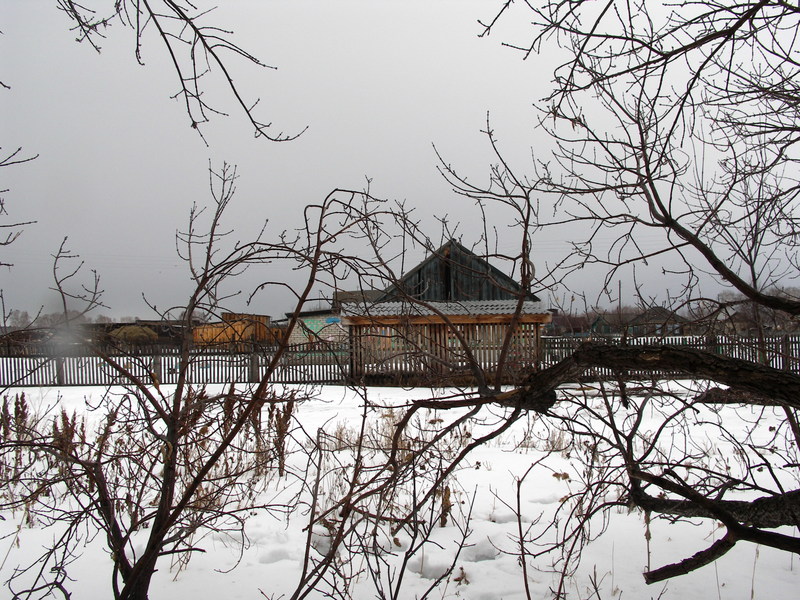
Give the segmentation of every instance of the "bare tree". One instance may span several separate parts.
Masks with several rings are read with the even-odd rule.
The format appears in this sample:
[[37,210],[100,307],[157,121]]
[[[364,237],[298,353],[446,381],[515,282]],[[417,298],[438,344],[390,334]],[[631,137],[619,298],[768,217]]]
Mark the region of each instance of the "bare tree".
[[[564,63],[555,69],[554,88],[543,109],[541,124],[556,142],[558,148],[530,186],[556,194],[558,214],[571,223],[582,220],[594,231],[575,247],[579,267],[589,262],[607,264],[612,270],[668,255],[678,258],[673,269],[683,271],[691,288],[702,267],[739,292],[764,306],[797,315],[797,301],[769,292],[779,285],[787,286],[796,276],[796,234],[793,225],[798,186],[793,167],[796,162],[796,48],[791,34],[797,28],[797,8],[782,2],[745,2],[735,5],[713,2],[648,4],[529,3],[535,22],[528,44],[510,43],[529,54],[558,43]],[[593,242],[601,232],[625,234],[602,256]],[[512,10],[509,2],[485,33]],[[658,240],[659,246],[641,246],[643,240]]]
[[[516,9],[533,11],[534,28],[528,43],[510,43],[529,54],[555,43],[564,59],[540,123],[555,139],[555,155],[534,164],[532,175],[521,176],[511,167],[487,121],[486,135],[497,159],[486,184],[476,184],[442,160],[441,172],[458,192],[483,206],[489,232],[496,205],[511,213],[516,249],[500,253],[496,239],[484,234],[485,254],[506,261],[521,283],[515,316],[520,317],[526,292],[560,285],[572,271],[605,266],[607,289],[626,268],[638,273],[663,257],[675,261],[663,267],[685,278],[672,299],[697,301],[697,283],[707,271],[757,305],[795,316],[800,314],[797,298],[774,290],[790,285],[797,274],[796,202],[797,8],[784,2],[682,3],[666,5],[604,2],[505,3],[483,32],[489,34]],[[453,476],[474,449],[501,436],[523,417],[532,414],[564,435],[581,469],[580,485],[562,501],[558,518],[543,525],[546,532],[520,529],[518,543],[522,562],[556,554],[561,575],[557,597],[579,562],[581,547],[600,533],[613,507],[640,510],[645,520],[700,518],[723,523],[724,537],[682,561],[646,571],[650,583],[704,567],[744,540],[800,554],[796,533],[800,520],[798,395],[800,377],[788,370],[686,347],[586,344],[552,367],[531,370],[512,390],[502,387],[514,326],[503,335],[498,363],[485,369],[459,327],[436,305],[405,294],[404,302],[427,309],[444,323],[471,378],[468,385],[416,402],[392,417],[388,428],[370,427],[370,416],[383,409],[364,401],[364,418],[349,440],[346,432],[309,434],[308,469],[303,478],[308,506],[308,544],[296,599],[321,589],[331,597],[348,597],[354,575],[365,565],[381,597],[400,597],[406,563],[430,538],[435,524],[453,516],[448,492]],[[226,453],[244,449],[252,456],[249,423],[269,405],[285,415],[291,400],[268,395],[269,374],[281,358],[277,353],[258,387],[207,397],[183,375],[175,391],[162,395],[158,381],[145,381],[108,356],[108,362],[132,387],[124,408],[147,451],[120,451],[111,462],[101,429],[86,455],[51,441],[73,426],[62,417],[49,437],[26,441],[42,428],[27,428],[5,447],[11,473],[19,451],[37,444],[58,468],[78,469],[64,481],[83,481],[100,509],[126,499],[102,488],[97,470],[134,456],[150,457],[130,467],[156,499],[155,509],[136,502],[135,520],[102,513],[99,519],[118,560],[116,596],[144,598],[156,562],[166,554],[193,552],[194,510],[203,515],[228,498],[214,483]],[[308,284],[297,291],[296,319],[313,286],[321,281],[333,288],[350,276],[365,290],[372,279],[388,286],[399,283],[407,242],[435,248],[401,207],[380,207],[370,195],[336,190],[322,204],[306,207],[304,226],[273,244],[260,239],[220,253],[219,213],[208,228],[199,227],[197,210],[183,239],[196,287],[183,314],[188,320],[196,310],[216,310],[225,293],[221,282],[244,266],[281,258],[309,271]],[[533,272],[535,234],[543,228],[569,227],[578,232],[577,224],[587,228],[567,257]],[[386,558],[399,531],[415,541],[404,547],[400,570],[391,570]],[[150,528],[145,553],[132,557],[130,541],[140,521]],[[586,377],[599,383],[590,390],[566,391],[562,385]],[[216,208],[226,205],[232,178],[222,175]],[[41,496],[24,468],[20,484],[30,499]],[[681,391],[663,382],[679,376],[693,381]],[[343,239],[360,241],[359,251],[344,251]],[[616,240],[608,250],[597,243],[607,233]],[[411,336],[399,326],[385,337]],[[760,417],[779,415],[777,428]],[[656,420],[655,428],[644,428],[645,416]],[[746,434],[735,433],[744,418]],[[425,346],[407,339],[421,353]],[[473,426],[488,414],[482,429]]]
[[[502,234],[505,243],[514,235],[515,253],[497,252],[497,239],[485,234],[486,254],[506,261],[526,289],[547,289],[570,283],[569,274],[604,271],[606,292],[613,295],[616,280],[629,273],[643,302],[651,291],[642,288],[638,276],[656,264],[661,273],[682,276],[681,284],[665,293],[676,308],[703,304],[714,311],[714,299],[703,298],[698,284],[710,276],[747,299],[751,306],[797,317],[800,307],[794,295],[779,292],[798,277],[797,180],[797,38],[800,9],[785,2],[620,3],[609,2],[506,2],[482,30],[488,36],[521,11],[530,11],[534,21],[529,40],[507,42],[529,56],[544,50],[564,59],[554,74],[554,89],[544,104],[540,125],[554,140],[553,156],[537,154],[531,174],[521,175],[506,158],[488,120],[485,133],[496,158],[486,183],[475,183],[442,158],[439,168],[456,191],[479,204],[487,218],[486,232],[497,231],[492,220],[501,206],[517,229]],[[691,347],[585,344],[554,366],[531,372],[517,388],[504,392],[494,374],[507,368],[502,357],[495,373],[484,370],[452,321],[448,326],[474,376],[475,387],[418,402],[397,418],[389,456],[382,467],[354,472],[335,510],[337,531],[345,532],[366,515],[391,531],[415,530],[417,517],[436,502],[437,492],[473,449],[501,434],[524,415],[533,413],[562,432],[581,469],[580,487],[563,500],[559,515],[540,532],[519,530],[520,560],[558,554],[561,579],[554,596],[563,597],[567,578],[578,566],[583,545],[602,532],[615,507],[642,511],[646,528],[652,520],[708,519],[723,524],[722,538],[677,563],[646,569],[645,581],[652,583],[708,566],[739,542],[751,542],[797,554],[800,513],[797,464],[800,447],[797,393],[800,378],[764,353],[754,362]],[[537,231],[560,227],[572,244],[572,252],[535,273],[530,267]],[[426,409],[453,413],[410,457],[403,440],[416,416]],[[442,448],[462,426],[493,410],[505,411],[491,430],[448,455]],[[415,491],[411,510],[369,504],[408,484]],[[571,392],[562,385],[584,378],[599,382],[591,391]],[[435,477],[423,483],[415,474],[431,460],[441,465]],[[683,390],[668,382],[677,377],[692,381]],[[410,294],[403,299],[410,305],[425,305]],[[422,244],[426,237],[411,228],[407,229]],[[386,335],[403,337],[402,327]]]
[[[528,55],[548,49],[565,60],[554,71],[554,91],[547,97],[540,124],[556,144],[551,158],[539,156],[532,176],[518,176],[505,158],[488,123],[486,134],[498,160],[486,185],[474,184],[442,160],[442,171],[456,191],[478,202],[499,202],[531,210],[528,232],[545,228],[586,226],[586,234],[573,242],[573,253],[541,274],[536,283],[544,287],[559,284],[567,273],[605,265],[607,291],[626,268],[635,274],[662,260],[660,268],[685,277],[670,299],[690,303],[698,300],[698,281],[711,275],[747,298],[751,305],[796,316],[800,311],[796,298],[778,291],[798,277],[797,180],[797,44],[800,10],[784,2],[619,3],[530,2],[519,8],[507,2],[482,31],[487,35],[518,9],[532,11],[533,27],[529,41],[508,43]],[[704,517],[720,521],[727,529],[723,539],[690,558],[645,574],[650,583],[706,566],[739,541],[750,541],[798,553],[797,537],[772,531],[779,526],[798,527],[796,454],[800,440],[794,392],[797,375],[754,363],[678,347],[612,347],[588,344],[557,365],[532,375],[510,398],[519,406],[559,418],[574,436],[587,440],[593,451],[585,460],[597,475],[587,478],[581,502],[608,497],[607,486],[619,486],[615,497],[652,515]],[[709,406],[716,407],[707,421],[742,459],[735,473],[708,459],[699,467],[688,466],[696,456],[690,424],[696,414],[705,414]],[[614,386],[603,386],[601,410],[585,399],[567,398],[563,406],[548,392],[588,371],[611,373]],[[730,422],[743,418],[729,408],[736,404],[778,411],[784,421],[777,434],[753,424],[746,443],[730,433]],[[712,382],[721,387],[698,388],[689,402],[677,401],[660,379],[668,373]],[[663,425],[650,438],[638,430],[645,403],[663,412]],[[634,401],[623,377],[632,370],[652,381]],[[776,461],[760,436],[781,440]],[[683,454],[662,450],[677,438],[685,442]],[[606,251],[598,241],[609,235],[615,240]],[[612,476],[607,469],[614,463],[619,470]]]
[[[232,383],[214,392],[193,379],[192,317],[197,311],[217,312],[228,297],[224,284],[244,269],[277,261],[302,269],[308,278],[300,288],[294,288],[298,314],[320,280],[329,284],[339,270],[366,272],[369,265],[361,258],[340,251],[346,239],[381,223],[380,207],[355,201],[354,194],[333,193],[320,204],[306,206],[304,224],[294,233],[277,233],[275,242],[265,239],[265,230],[255,239],[244,243],[234,240],[221,221],[235,191],[236,172],[228,166],[209,172],[213,202],[209,211],[194,206],[187,229],[177,236],[195,287],[182,311],[184,326],[177,364],[177,384],[162,387],[154,366],[136,356],[110,354],[100,346],[93,348],[124,387],[124,392],[105,394],[85,419],[56,409],[55,414],[34,414],[22,396],[5,402],[0,449],[3,458],[4,508],[25,507],[34,521],[59,527],[64,532],[37,562],[16,573],[10,583],[16,594],[59,592],[69,598],[67,569],[85,530],[102,532],[114,561],[111,588],[116,599],[147,598],[152,576],[160,562],[170,558],[178,566],[202,549],[201,540],[211,530],[243,538],[243,521],[256,505],[258,492],[278,478],[306,479],[303,461],[286,462],[294,406],[304,399],[298,391],[276,396],[270,383],[287,347],[284,339],[271,355],[257,385]],[[56,275],[56,287],[66,306],[77,300],[96,306],[98,286],[83,288],[87,295],[70,292],[65,284],[79,273],[72,268],[65,277]],[[290,493],[261,509],[282,513],[291,510],[298,499]],[[68,253],[62,248],[59,259]]]
[[[33,223],[33,221],[24,222],[20,221],[10,223],[4,222],[0,223],[0,247],[9,245],[15,241],[21,234],[21,228],[25,226]],[[19,148],[0,158],[0,167],[6,167],[25,163],[34,160],[36,156],[21,156],[22,148]],[[0,216],[4,221],[8,214],[5,204],[5,194],[10,190],[6,189],[0,189]],[[5,267],[12,266],[7,263],[0,260],[0,267]]]
[[146,33],[150,30],[164,46],[164,51],[177,77],[177,91],[173,94],[183,102],[191,127],[197,130],[213,116],[225,115],[225,111],[208,103],[205,93],[209,79],[216,77],[226,86],[233,98],[235,104],[248,120],[256,135],[272,141],[287,141],[297,138],[302,132],[292,133],[274,132],[271,122],[262,120],[257,111],[258,98],[248,98],[243,90],[233,80],[230,62],[234,58],[268,69],[274,69],[236,43],[231,32],[214,23],[208,15],[215,7],[181,0],[128,0],[104,3],[96,10],[84,4],[70,0],[58,0],[58,6],[69,18],[77,41],[87,43],[99,53],[110,28],[118,25],[132,30],[134,34],[136,60],[144,65],[142,49]]
[[[304,130],[294,133],[275,132],[271,122],[263,120],[257,108],[260,99],[250,97],[235,83],[231,74],[232,62],[238,59],[265,69],[274,69],[233,41],[233,32],[226,30],[208,18],[208,13],[213,11],[213,6],[201,6],[193,2],[166,0],[129,0],[89,4],[67,0],[57,0],[57,6],[69,19],[77,41],[88,43],[98,54],[111,27],[118,26],[133,31],[136,61],[144,65],[142,50],[145,38],[150,31],[164,46],[164,53],[177,76],[178,86],[173,96],[182,100],[192,128],[202,137],[201,127],[213,117],[227,114],[222,108],[208,103],[207,96],[208,82],[216,77],[231,94],[235,104],[249,122],[256,136],[278,142],[296,139]],[[9,190],[0,189],[0,246],[9,245],[19,237],[23,227],[36,221],[4,222],[7,215],[4,194]],[[37,156],[23,156],[21,147],[13,151],[0,153],[0,168],[34,160]],[[2,320],[5,325],[8,314],[3,305]],[[11,90],[11,86],[0,80],[0,87]],[[0,267],[11,266],[0,258]]]

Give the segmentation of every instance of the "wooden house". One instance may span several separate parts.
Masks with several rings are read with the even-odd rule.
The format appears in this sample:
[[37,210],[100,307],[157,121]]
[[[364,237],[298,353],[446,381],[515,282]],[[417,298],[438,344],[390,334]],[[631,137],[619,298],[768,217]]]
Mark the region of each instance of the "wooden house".
[[601,336],[632,337],[680,336],[685,334],[685,329],[688,323],[687,319],[664,307],[655,306],[645,309],[638,310],[626,309],[601,313],[596,316],[591,325],[591,332]]
[[780,311],[771,310],[748,302],[736,307],[727,307],[717,312],[714,332],[728,335],[751,336],[757,336],[761,334],[778,335],[798,331],[796,322]]
[[388,382],[430,380],[443,381],[469,377],[471,366],[477,365],[490,374],[502,365],[504,380],[513,379],[536,367],[539,359],[541,326],[551,320],[551,314],[543,310],[537,297],[521,289],[517,282],[454,240],[450,240],[373,300],[341,305],[342,322],[348,327],[351,350],[351,372],[354,379]]
[[565,313],[553,308],[548,309],[552,316],[552,321],[545,326],[542,333],[547,336],[588,337],[591,329],[592,322],[587,314],[582,314],[578,315]]

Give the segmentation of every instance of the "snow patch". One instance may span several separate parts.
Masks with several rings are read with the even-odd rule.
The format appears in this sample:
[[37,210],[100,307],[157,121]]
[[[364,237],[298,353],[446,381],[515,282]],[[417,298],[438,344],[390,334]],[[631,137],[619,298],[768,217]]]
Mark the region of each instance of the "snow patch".
[[269,564],[281,561],[282,560],[290,560],[293,558],[288,550],[284,547],[279,547],[263,553],[259,557],[258,562],[261,564]]
[[462,551],[461,556],[465,561],[474,562],[478,562],[495,560],[498,556],[499,552],[490,539],[487,537],[472,545],[467,547]]
[[424,557],[416,558],[409,561],[409,570],[414,573],[425,579],[434,580],[441,578],[446,574],[452,563],[441,560],[437,560],[426,556]]

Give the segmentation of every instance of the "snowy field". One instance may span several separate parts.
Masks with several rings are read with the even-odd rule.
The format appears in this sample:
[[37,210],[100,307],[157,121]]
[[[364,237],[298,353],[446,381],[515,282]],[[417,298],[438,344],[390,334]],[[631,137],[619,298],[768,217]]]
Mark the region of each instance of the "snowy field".
[[[476,449],[453,477],[454,515],[460,518],[434,530],[431,544],[413,554],[408,552],[412,541],[400,534],[390,545],[395,567],[405,561],[406,569],[398,598],[467,598],[477,600],[537,598],[552,598],[559,579],[552,569],[553,556],[527,557],[527,592],[517,543],[520,529],[538,531],[551,521],[561,499],[571,491],[580,468],[571,460],[569,452],[546,453],[528,439],[535,422],[524,419],[498,438]],[[711,544],[720,531],[709,521],[673,524],[655,520],[651,525],[649,551],[643,514],[615,508],[610,513],[606,532],[584,548],[577,571],[567,579],[565,593],[568,598],[740,599],[797,597],[800,567],[792,555],[742,542],[714,564],[689,575],[651,586],[644,584],[642,572],[689,556]],[[287,517],[255,507],[247,518],[245,542],[221,533],[208,533],[197,543],[205,552],[195,554],[186,566],[170,568],[169,560],[163,558],[151,589],[150,599],[193,600],[199,598],[287,598],[292,595],[301,573],[306,543],[306,514],[299,509]],[[359,426],[365,398],[342,387],[319,387],[297,409],[294,416],[305,432],[344,430]],[[69,566],[70,590],[76,600],[109,599],[112,564],[102,535],[86,531],[81,555]],[[37,554],[56,534],[51,529],[28,525],[22,511],[2,513],[0,547],[1,573],[4,583],[15,568]],[[25,389],[30,404],[41,410],[57,406],[82,412],[104,392],[100,387]],[[398,409],[414,399],[429,397],[430,390],[375,388],[366,391],[369,402]],[[375,580],[354,566],[353,598],[380,598]],[[273,478],[255,505],[269,505],[295,485],[290,478]],[[311,552],[324,550],[324,532],[313,531]],[[517,519],[517,480],[535,464],[521,486]],[[454,552],[465,530],[466,542],[453,563]],[[450,575],[432,587],[452,562],[455,567]],[[319,591],[307,597],[323,597]]]

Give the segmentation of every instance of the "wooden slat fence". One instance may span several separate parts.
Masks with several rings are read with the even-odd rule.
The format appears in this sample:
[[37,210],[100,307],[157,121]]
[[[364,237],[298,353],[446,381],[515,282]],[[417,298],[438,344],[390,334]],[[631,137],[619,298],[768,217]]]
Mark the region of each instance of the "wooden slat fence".
[[[36,386],[111,385],[125,383],[125,378],[102,358],[74,347],[68,352],[57,352],[56,348],[41,346],[16,353],[0,351],[0,389],[15,386]],[[310,344],[289,347],[285,350],[271,379],[273,383],[344,383],[349,373],[349,347],[345,344]],[[194,383],[257,382],[266,371],[276,353],[276,347],[261,346],[252,348],[246,352],[204,348],[191,351],[188,379]],[[151,346],[137,348],[135,353],[103,350],[121,367],[147,383],[155,381],[166,384],[176,383],[179,377],[180,355],[176,346]]]
[[[762,339],[719,335],[721,336],[682,336],[619,338],[600,338],[592,341],[603,341],[611,345],[626,344],[631,346],[644,345],[668,345],[681,346],[714,353],[720,355],[768,365],[774,368],[800,374],[800,335],[789,335],[766,337]],[[568,356],[581,344],[587,341],[586,337],[542,337],[542,367],[549,366]],[[597,375],[602,376],[611,374],[603,370],[597,370]],[[665,377],[677,375],[673,373],[661,373]],[[635,377],[637,373],[631,372],[628,376]]]
[[[349,343],[296,345],[286,349],[271,380],[275,383],[296,383],[341,384],[349,381],[391,383],[403,375],[445,379],[461,373],[468,374],[469,356],[459,342],[450,332],[431,329],[426,336],[404,338],[390,328],[363,329]],[[75,347],[68,349],[40,345],[26,348],[0,348],[0,389],[15,386],[115,385],[124,382],[124,378],[99,357]],[[680,345],[755,362],[800,374],[800,335],[786,335],[762,339],[725,336],[697,336],[607,339],[605,343],[634,345],[657,344]],[[231,350],[207,348],[192,350],[188,376],[192,383],[257,382],[265,372],[276,351],[276,347],[261,346]],[[510,376],[527,372],[536,364],[543,368],[551,365],[566,357],[587,339],[578,337],[542,337],[537,344],[536,332],[523,329],[512,341],[507,359],[507,369]],[[139,346],[131,353],[109,348],[103,349],[121,366],[146,382],[177,383],[180,358],[176,346]],[[464,325],[459,331],[467,342],[470,354],[484,370],[491,372],[497,363],[501,351],[504,328],[500,325],[495,332],[488,326],[477,330]],[[596,376],[611,375],[598,370]],[[676,374],[662,373],[663,378]]]

